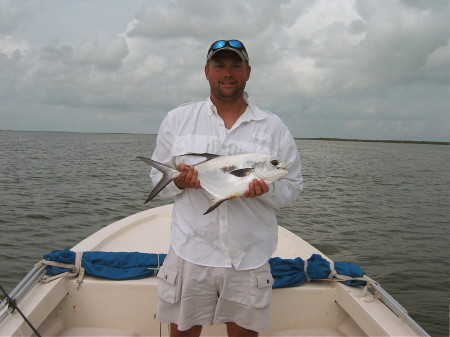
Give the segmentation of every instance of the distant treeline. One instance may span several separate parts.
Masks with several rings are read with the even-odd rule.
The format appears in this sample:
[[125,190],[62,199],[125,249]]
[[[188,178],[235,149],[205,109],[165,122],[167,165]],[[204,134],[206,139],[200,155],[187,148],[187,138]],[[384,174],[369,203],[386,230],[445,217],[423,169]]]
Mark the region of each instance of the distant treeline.
[[314,140],[335,141],[339,141],[360,142],[370,142],[391,143],[399,143],[416,144],[420,144],[441,145],[450,145],[450,142],[425,141],[421,141],[399,140],[374,140],[352,139],[330,138],[297,138],[295,139],[306,140]]

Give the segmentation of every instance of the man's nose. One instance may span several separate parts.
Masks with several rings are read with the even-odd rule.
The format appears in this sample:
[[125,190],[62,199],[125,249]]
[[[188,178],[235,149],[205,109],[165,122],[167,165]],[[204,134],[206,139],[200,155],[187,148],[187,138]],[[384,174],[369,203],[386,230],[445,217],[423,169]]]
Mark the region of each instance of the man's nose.
[[230,67],[226,67],[225,70],[224,75],[225,73],[225,76],[231,77],[232,75],[232,68]]

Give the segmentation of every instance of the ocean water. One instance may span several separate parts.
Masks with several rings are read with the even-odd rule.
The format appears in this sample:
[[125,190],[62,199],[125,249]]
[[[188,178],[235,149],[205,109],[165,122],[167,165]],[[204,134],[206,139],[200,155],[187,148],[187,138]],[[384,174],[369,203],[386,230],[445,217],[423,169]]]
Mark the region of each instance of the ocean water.
[[[279,223],[308,241],[334,260],[354,262],[360,266],[408,310],[409,314],[432,336],[448,336],[449,309],[448,294],[449,286],[450,146],[304,140],[297,140],[302,157],[305,188],[296,204],[277,211]],[[137,155],[150,156],[156,140],[154,135],[0,131],[0,284],[9,291],[16,285],[45,253],[57,249],[70,248],[78,242],[108,224],[139,211],[172,202],[158,197],[146,205],[142,204],[151,188],[147,165],[135,159]]]

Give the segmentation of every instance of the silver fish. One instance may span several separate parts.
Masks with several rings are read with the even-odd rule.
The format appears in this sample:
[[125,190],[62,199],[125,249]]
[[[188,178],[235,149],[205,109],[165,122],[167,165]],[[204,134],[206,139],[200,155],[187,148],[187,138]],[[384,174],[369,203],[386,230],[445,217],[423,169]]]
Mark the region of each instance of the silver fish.
[[[254,179],[262,179],[268,184],[278,180],[284,177],[289,173],[285,163],[270,155],[258,153],[248,153],[235,155],[221,156],[209,154],[186,154],[205,157],[207,160],[194,166],[198,172],[198,178],[201,184],[200,188],[209,198],[211,202],[210,206],[204,214],[208,214],[223,202],[243,195],[248,188],[250,182]],[[180,172],[173,168],[153,160],[139,156],[137,158],[152,166],[163,174],[162,178],[150,193],[145,203],[152,199],[166,186],[178,176]]]

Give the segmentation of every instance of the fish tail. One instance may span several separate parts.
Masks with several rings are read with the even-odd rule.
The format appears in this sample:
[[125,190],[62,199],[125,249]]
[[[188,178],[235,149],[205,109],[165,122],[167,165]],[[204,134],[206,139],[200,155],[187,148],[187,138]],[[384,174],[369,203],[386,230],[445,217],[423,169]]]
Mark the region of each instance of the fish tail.
[[163,174],[163,176],[157,184],[150,193],[145,203],[149,202],[151,200],[165,187],[173,180],[177,177],[178,171],[168,166],[148,158],[139,156],[136,158],[145,162]]

